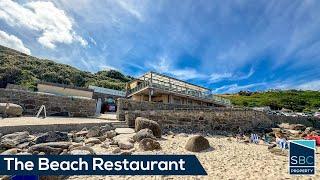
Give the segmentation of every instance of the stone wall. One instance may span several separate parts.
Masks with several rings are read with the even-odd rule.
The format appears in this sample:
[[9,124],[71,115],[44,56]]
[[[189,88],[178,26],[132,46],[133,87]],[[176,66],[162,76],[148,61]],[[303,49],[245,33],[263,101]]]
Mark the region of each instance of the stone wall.
[[125,111],[134,111],[138,110],[142,111],[161,110],[168,110],[181,109],[188,108],[186,109],[195,108],[208,108],[208,106],[201,106],[187,105],[175,104],[171,104],[156,102],[148,102],[144,101],[144,102],[137,101],[121,98],[120,97],[117,101],[117,119],[121,121],[124,121],[125,119]]
[[125,111],[125,119],[129,126],[133,128],[136,117],[144,117],[156,121],[165,129],[173,129],[202,132],[203,131],[214,131],[212,130],[227,131],[238,132],[239,130],[243,131],[254,130],[252,129],[260,130],[271,127],[275,124],[264,113],[256,111],[244,109],[220,108],[214,108],[210,110],[193,110],[189,111],[183,110],[176,111],[172,110],[143,111]]
[[299,116],[295,117],[289,116],[269,115],[267,116],[276,124],[286,123],[293,124],[302,124],[306,126],[307,127],[313,127],[317,129],[320,129],[320,119],[315,117],[303,117]]
[[21,105],[23,107],[25,115],[36,115],[37,111],[40,109],[41,105],[46,105],[47,115],[51,115],[57,113],[63,112],[67,112],[72,117],[87,117],[94,116],[96,107],[96,101],[92,99],[84,98],[79,98],[63,96],[59,96],[51,94],[38,93],[29,91],[18,90],[10,89],[0,89],[0,102],[7,103],[7,102]]

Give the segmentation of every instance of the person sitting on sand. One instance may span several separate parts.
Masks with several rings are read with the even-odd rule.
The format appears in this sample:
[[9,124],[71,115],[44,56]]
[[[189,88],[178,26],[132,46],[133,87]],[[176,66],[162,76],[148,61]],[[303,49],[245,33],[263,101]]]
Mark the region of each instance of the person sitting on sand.
[[276,139],[276,143],[282,150],[287,149],[288,149],[288,144],[286,139],[284,135],[280,132],[276,132],[275,135]]

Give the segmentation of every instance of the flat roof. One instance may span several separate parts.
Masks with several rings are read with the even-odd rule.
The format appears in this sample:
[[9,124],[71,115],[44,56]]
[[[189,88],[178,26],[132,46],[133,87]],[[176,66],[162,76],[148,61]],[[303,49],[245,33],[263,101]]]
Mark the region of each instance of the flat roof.
[[176,81],[180,82],[184,84],[188,84],[188,85],[203,89],[204,90],[210,91],[211,89],[205,87],[190,83],[186,81],[182,80],[172,77],[171,77],[167,75],[158,73],[153,71],[150,71],[146,73],[140,76],[140,77],[133,80],[129,82],[129,83],[140,80],[144,80],[142,78],[149,74],[153,74],[164,77],[165,78],[166,78]]

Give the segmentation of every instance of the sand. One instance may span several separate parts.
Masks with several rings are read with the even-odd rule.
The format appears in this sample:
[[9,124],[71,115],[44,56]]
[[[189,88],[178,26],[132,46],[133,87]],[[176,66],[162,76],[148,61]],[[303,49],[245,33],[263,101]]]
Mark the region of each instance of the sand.
[[[205,137],[209,140],[210,144],[213,148],[205,152],[195,153],[189,152],[184,149],[184,146],[191,135],[187,137],[180,135],[175,136],[169,135],[167,136],[163,136],[163,139],[159,141],[162,147],[162,150],[155,152],[143,152],[139,151],[137,142],[135,145],[136,151],[134,154],[195,154],[198,158],[208,174],[208,176],[73,176],[68,179],[84,179],[88,180],[107,179],[112,179],[116,180],[123,179],[140,179],[147,180],[152,179],[156,180],[161,179],[181,179],[185,180],[190,179],[208,179],[212,180],[229,179],[251,179],[255,180],[260,179],[270,179],[274,180],[281,179],[320,179],[320,173],[319,175],[320,166],[316,167],[316,176],[292,176],[288,174],[288,157],[276,155],[268,151],[267,146],[264,145],[248,144],[237,142],[236,139],[221,136]],[[98,153],[105,154],[110,154],[113,148],[106,149],[102,148],[98,145],[94,146],[94,148]],[[320,155],[317,155],[316,163],[320,161]],[[318,148],[316,152],[320,152]]]

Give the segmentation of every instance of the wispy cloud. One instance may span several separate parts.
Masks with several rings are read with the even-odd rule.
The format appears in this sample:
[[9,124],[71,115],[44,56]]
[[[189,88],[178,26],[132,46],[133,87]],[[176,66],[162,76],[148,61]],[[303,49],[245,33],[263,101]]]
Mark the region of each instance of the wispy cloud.
[[183,80],[202,79],[206,77],[207,76],[198,72],[194,69],[190,68],[186,68],[182,69],[173,68],[170,64],[167,58],[168,57],[162,56],[161,58],[160,56],[158,63],[154,64],[150,63],[147,63],[147,66],[151,68],[152,70],[157,71],[161,73],[167,74]]
[[21,27],[26,28],[40,32],[41,34],[38,40],[39,43],[48,48],[53,49],[56,47],[56,43],[64,43],[69,44],[73,42],[79,42],[83,46],[87,46],[87,41],[85,40],[74,31],[72,27],[72,21],[66,14],[63,10],[56,8],[52,2],[48,2],[34,1],[21,5],[11,0],[2,0],[0,4],[0,19],[5,21],[10,25],[16,27]]
[[254,84],[240,85],[236,84],[226,85],[220,87],[213,90],[213,93],[234,93],[238,92],[242,90],[249,90],[254,87],[263,86],[267,85],[265,84],[267,83],[252,83]]
[[13,35],[11,35],[5,32],[0,30],[0,43],[1,45],[6,46],[13,49],[20,51],[29,55],[31,54],[30,48],[29,50],[23,43],[22,40]]
[[221,74],[215,73],[211,74],[210,77],[209,82],[212,83],[219,82],[224,80],[233,81],[242,80],[250,78],[254,73],[255,72],[252,67],[249,72],[247,74],[239,73],[229,73],[231,72],[223,73],[219,73]]

